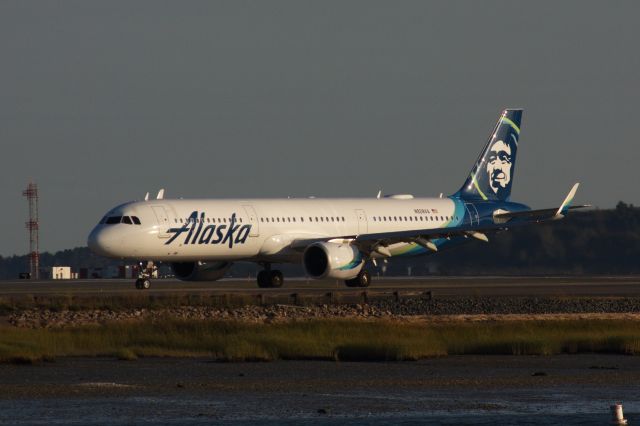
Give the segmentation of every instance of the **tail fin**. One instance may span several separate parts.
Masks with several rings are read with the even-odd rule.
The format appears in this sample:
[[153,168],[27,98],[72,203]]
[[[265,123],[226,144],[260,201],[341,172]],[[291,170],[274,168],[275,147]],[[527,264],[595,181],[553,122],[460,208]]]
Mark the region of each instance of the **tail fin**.
[[509,199],[514,176],[516,156],[520,131],[522,109],[506,109],[502,113],[486,145],[463,186],[454,196],[467,200],[497,200],[504,201]]

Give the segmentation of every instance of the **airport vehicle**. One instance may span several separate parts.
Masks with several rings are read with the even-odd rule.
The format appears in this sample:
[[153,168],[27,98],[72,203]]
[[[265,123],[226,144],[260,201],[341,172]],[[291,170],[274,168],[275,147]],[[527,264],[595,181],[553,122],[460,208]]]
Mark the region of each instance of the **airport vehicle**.
[[[265,268],[256,276],[259,287],[280,287],[283,283],[283,274],[271,266],[278,263],[301,262],[309,276],[317,279],[328,277],[344,280],[348,287],[367,287],[372,280],[365,267],[366,263],[397,256],[412,256],[435,252],[474,239],[488,241],[488,235],[514,226],[560,219],[571,209],[587,206],[570,206],[579,184],[575,184],[559,208],[534,210],[523,204],[510,201],[522,113],[521,109],[507,109],[502,112],[485,146],[462,187],[451,196],[436,198],[418,198],[407,194],[345,199],[165,199],[162,189],[156,199],[130,202],[115,207],[106,214],[88,237],[88,245],[96,254],[116,258],[168,262],[177,277],[184,280],[213,281],[222,278],[233,262],[240,261],[256,262]],[[150,287],[149,274],[143,274],[135,283],[138,288]]]

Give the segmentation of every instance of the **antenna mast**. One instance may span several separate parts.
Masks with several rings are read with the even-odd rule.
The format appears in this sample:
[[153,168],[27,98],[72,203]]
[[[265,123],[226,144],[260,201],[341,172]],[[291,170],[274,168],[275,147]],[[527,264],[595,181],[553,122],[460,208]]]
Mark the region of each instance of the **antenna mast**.
[[29,255],[30,261],[30,275],[32,279],[39,279],[39,230],[38,207],[38,189],[37,184],[30,182],[22,194],[27,198],[29,206],[29,220],[25,223],[25,227],[29,230],[29,237],[30,251]]

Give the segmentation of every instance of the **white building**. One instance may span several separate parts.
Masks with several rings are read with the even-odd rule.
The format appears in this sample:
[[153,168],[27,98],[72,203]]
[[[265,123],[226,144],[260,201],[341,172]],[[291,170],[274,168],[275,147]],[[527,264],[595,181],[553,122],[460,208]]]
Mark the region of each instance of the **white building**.
[[71,271],[71,267],[67,266],[54,266],[56,267],[51,267],[50,275],[51,279],[70,279],[72,278]]

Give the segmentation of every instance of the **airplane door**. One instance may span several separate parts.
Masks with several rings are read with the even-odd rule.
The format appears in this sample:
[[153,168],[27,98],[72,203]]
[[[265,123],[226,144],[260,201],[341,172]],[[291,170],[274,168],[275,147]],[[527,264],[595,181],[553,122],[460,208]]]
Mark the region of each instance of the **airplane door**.
[[249,205],[242,205],[246,213],[248,218],[251,225],[250,234],[249,232],[249,237],[255,237],[259,236],[259,224],[257,216],[253,206]]
[[466,203],[465,206],[469,215],[470,222],[469,223],[471,226],[480,224],[479,223],[479,215],[477,210],[474,204],[470,203]]
[[358,234],[366,234],[368,231],[368,227],[367,218],[364,210],[358,209],[356,210],[355,210],[357,218],[358,224]]
[[158,238],[167,238],[171,236],[167,231],[170,227],[168,215],[166,210],[164,206],[160,205],[155,205],[151,207],[156,217],[158,225]]

